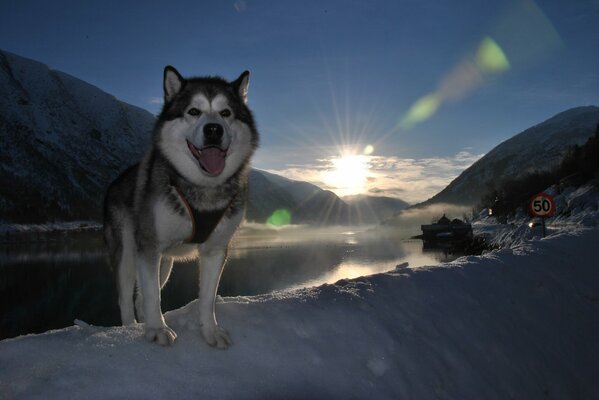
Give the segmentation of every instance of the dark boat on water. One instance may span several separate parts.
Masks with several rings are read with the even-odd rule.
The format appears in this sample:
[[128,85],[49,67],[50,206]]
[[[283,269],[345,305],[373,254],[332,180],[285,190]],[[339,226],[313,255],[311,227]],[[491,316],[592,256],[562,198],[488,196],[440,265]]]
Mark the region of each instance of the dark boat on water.
[[436,223],[425,225],[421,225],[422,235],[423,242],[468,242],[472,240],[473,236],[471,224],[463,222],[462,220],[458,219],[449,220],[444,214]]

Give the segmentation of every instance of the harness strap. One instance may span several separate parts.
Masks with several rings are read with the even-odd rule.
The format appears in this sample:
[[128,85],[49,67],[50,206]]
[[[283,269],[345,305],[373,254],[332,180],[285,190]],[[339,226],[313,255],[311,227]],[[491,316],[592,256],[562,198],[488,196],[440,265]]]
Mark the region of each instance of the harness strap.
[[190,205],[179,188],[175,187],[179,196],[183,202],[190,216],[192,223],[192,234],[186,240],[187,243],[204,243],[210,236],[226,212],[231,206],[236,196],[234,196],[226,207],[222,209],[207,211],[198,211]]

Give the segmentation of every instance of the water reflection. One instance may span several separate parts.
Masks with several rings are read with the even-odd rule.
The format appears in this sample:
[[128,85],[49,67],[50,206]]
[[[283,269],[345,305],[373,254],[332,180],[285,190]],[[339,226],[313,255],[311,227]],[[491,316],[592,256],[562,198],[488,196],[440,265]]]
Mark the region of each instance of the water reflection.
[[[253,295],[318,285],[391,270],[398,264],[408,262],[411,268],[452,260],[458,256],[440,250],[424,251],[420,240],[407,240],[396,232],[362,229],[347,230],[325,229],[316,230],[299,227],[290,227],[274,230],[250,225],[241,230],[232,243],[218,293],[223,296]],[[113,275],[107,265],[100,234],[96,233],[78,234],[41,241],[0,244],[0,338],[70,326],[75,317],[97,325],[113,325],[119,323],[117,295]],[[162,307],[164,311],[180,307],[198,296],[198,271],[196,263],[183,263],[175,267],[162,295]]]

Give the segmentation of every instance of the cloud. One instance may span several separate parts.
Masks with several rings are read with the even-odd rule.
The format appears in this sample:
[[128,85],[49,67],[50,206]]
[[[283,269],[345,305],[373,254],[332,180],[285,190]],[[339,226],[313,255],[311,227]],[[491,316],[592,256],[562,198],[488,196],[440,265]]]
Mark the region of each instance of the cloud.
[[239,13],[240,13],[246,10],[247,6],[246,2],[242,0],[237,0],[239,1],[235,1],[233,5],[234,9]]
[[147,102],[150,104],[157,104],[162,105],[163,103],[163,98],[161,97],[151,97],[147,99]]
[[[472,154],[467,150],[463,150],[450,157],[410,158],[404,158],[392,156],[363,156],[368,167],[363,187],[363,193],[369,193],[383,196],[398,197],[410,203],[416,203],[426,200],[442,190],[463,171],[484,155],[482,154]],[[294,180],[307,181],[328,190],[331,190],[341,196],[352,194],[327,179],[334,165],[333,158],[316,160],[312,163],[303,165],[295,163],[282,169],[269,169],[268,171]]]

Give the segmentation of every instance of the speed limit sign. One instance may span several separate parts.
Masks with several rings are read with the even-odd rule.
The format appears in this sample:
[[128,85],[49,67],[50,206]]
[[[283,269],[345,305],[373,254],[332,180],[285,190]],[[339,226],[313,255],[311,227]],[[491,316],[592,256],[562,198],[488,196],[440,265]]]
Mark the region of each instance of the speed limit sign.
[[535,217],[540,217],[544,218],[552,216],[556,212],[555,202],[553,198],[549,195],[545,193],[539,193],[531,198],[529,205],[529,209],[531,214]]

